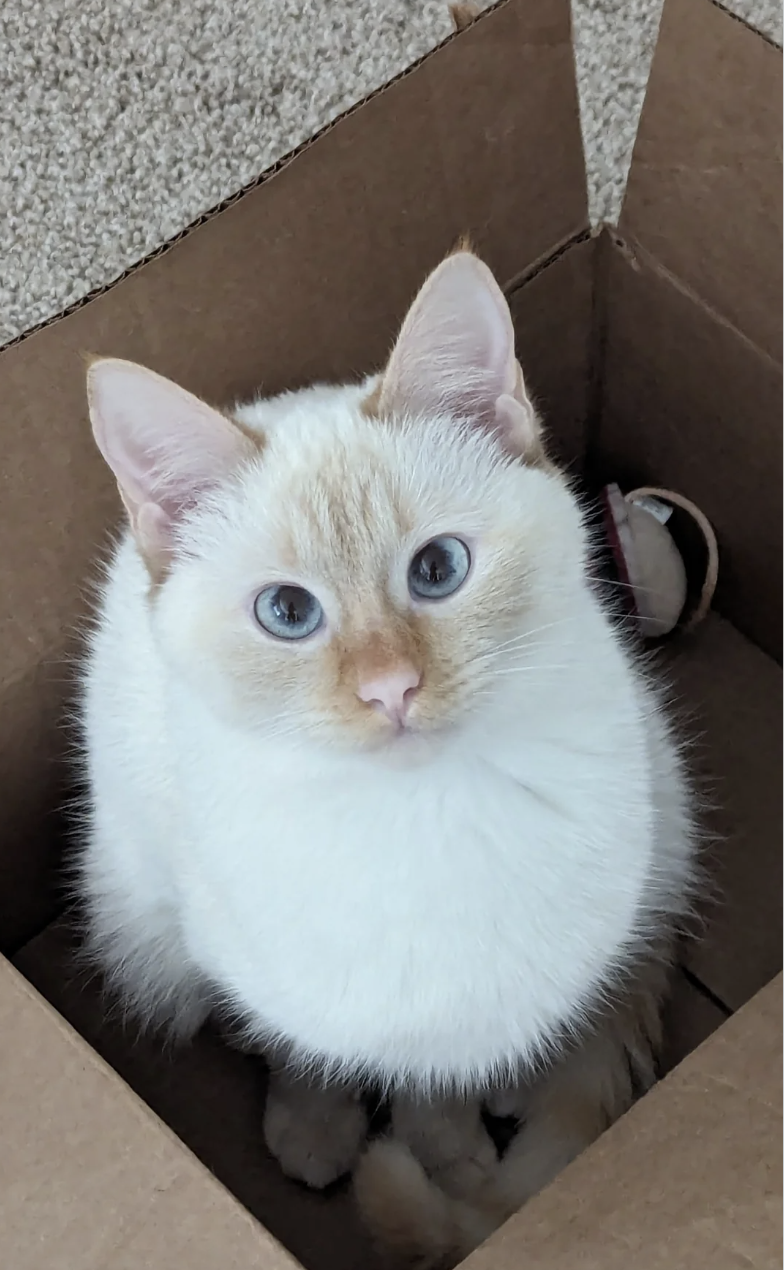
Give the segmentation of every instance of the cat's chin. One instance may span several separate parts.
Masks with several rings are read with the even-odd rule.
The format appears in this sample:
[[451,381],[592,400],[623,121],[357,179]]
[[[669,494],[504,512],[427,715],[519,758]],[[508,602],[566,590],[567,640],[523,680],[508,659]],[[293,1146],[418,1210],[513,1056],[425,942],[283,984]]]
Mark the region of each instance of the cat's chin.
[[398,728],[390,728],[379,733],[364,745],[365,752],[375,756],[380,760],[391,764],[404,766],[420,762],[441,752],[452,729],[446,725],[438,726],[431,724],[427,726],[405,726]]

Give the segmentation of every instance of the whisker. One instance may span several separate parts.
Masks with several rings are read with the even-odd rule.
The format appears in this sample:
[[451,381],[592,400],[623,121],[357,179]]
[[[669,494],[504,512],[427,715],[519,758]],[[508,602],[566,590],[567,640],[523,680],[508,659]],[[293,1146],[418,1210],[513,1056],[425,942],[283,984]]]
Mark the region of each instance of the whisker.
[[567,664],[553,665],[543,665],[533,664],[502,667],[491,672],[489,678],[490,682],[499,677],[518,674],[523,675],[538,675],[548,673],[566,673],[570,668]]
[[613,587],[641,593],[652,594],[658,593],[652,588],[635,585],[619,580],[614,580],[592,575],[586,575],[588,581],[603,586]]
[[[553,650],[551,646],[545,642],[529,646],[521,646],[520,648],[506,649],[481,655],[470,662],[472,666],[479,664],[484,669],[492,669],[493,663],[502,658],[506,660],[540,653],[544,650],[569,652],[575,645],[571,643],[566,646],[560,644],[557,650]],[[515,663],[522,665],[527,664],[526,659]],[[533,655],[528,659],[533,665]]]
[[[516,636],[478,654],[470,659],[472,663],[516,651],[534,651],[551,645],[551,641],[542,640],[534,641],[534,636],[565,623],[557,622],[538,628],[533,631]],[[573,646],[572,641],[568,646]]]
[[567,624],[567,619],[563,618],[553,622],[547,623],[523,632],[502,643],[499,647],[503,647],[507,644],[513,644],[520,640],[527,640],[545,632]]

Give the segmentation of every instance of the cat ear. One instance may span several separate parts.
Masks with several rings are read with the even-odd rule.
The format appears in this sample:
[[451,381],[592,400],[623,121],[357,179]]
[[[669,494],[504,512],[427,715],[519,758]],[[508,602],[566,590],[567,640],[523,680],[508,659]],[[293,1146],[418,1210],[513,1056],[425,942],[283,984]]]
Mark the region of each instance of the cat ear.
[[97,446],[115,476],[136,540],[148,563],[160,568],[170,556],[176,522],[204,493],[231,474],[244,459],[253,455],[254,443],[229,420],[191,394],[157,374],[131,362],[115,359],[98,359],[89,368],[86,382],[90,417]]
[[513,327],[508,305],[490,270],[470,251],[461,251],[447,258],[428,278],[405,319],[379,389],[378,414],[422,414],[443,413],[467,419],[498,434],[505,446],[516,454],[526,456],[539,447],[539,430],[535,412],[527,395],[520,366],[515,356]]

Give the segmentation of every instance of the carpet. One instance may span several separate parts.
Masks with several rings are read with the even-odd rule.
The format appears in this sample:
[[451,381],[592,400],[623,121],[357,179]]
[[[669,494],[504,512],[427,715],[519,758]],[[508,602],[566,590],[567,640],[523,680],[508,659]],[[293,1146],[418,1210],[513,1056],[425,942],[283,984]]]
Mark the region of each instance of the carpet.
[[[451,31],[445,0],[136,0],[3,0],[0,15],[0,345],[110,281],[343,111],[433,47]],[[579,85],[593,219],[614,218],[620,204],[662,0],[573,0]],[[731,9],[780,42],[781,0],[729,0]]]

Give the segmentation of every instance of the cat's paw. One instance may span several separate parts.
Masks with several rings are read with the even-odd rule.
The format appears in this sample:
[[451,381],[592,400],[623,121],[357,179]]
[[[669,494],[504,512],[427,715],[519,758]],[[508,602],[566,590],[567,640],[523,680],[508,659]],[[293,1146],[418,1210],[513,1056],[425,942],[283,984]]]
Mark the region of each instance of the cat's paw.
[[437,1185],[455,1198],[469,1198],[497,1167],[497,1151],[481,1119],[481,1105],[478,1099],[447,1099],[424,1101],[398,1096],[392,1104],[392,1136],[406,1145]]
[[367,1114],[357,1093],[344,1087],[318,1087],[280,1073],[272,1073],[270,1080],[263,1125],[265,1143],[286,1176],[301,1182],[314,1189],[323,1189],[352,1171],[364,1142],[368,1125]]

